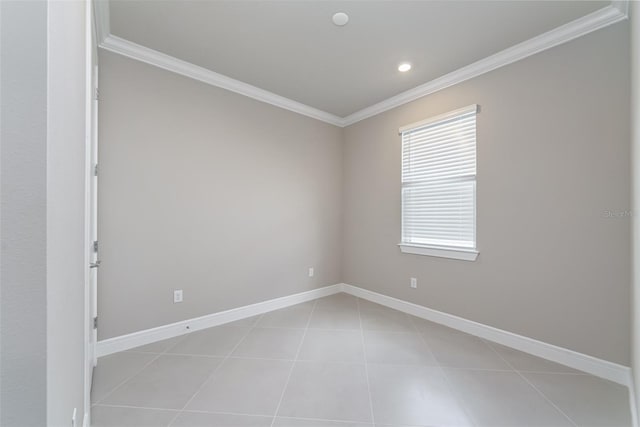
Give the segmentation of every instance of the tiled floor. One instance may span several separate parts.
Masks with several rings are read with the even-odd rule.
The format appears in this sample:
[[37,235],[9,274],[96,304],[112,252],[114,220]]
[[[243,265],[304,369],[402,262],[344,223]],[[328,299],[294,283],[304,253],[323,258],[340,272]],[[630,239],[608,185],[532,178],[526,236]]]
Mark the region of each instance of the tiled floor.
[[510,349],[344,294],[332,296],[233,323],[101,358],[95,373],[92,414],[94,426],[272,426],[286,427],[352,426],[630,426],[627,390],[622,386]]

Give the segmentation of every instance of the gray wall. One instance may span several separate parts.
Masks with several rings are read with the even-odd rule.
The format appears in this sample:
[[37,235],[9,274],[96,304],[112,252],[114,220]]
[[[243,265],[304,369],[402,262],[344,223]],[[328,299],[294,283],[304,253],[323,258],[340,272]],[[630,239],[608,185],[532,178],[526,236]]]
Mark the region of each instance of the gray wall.
[[[99,193],[99,234],[102,264],[99,273],[99,340],[161,325],[340,282],[341,252],[342,133],[341,129],[117,55],[100,52]],[[172,304],[173,289],[184,289],[184,303]],[[307,277],[307,268],[315,266],[315,278]]]
[[2,426],[70,426],[73,410],[77,409],[76,425],[82,425],[84,411],[83,380],[84,358],[84,272],[86,267],[84,245],[84,194],[85,94],[84,88],[85,46],[85,2],[1,1],[0,5],[2,49],[1,54],[1,159],[0,170],[1,214],[0,231],[3,243],[0,253],[1,306],[0,399]]
[[[639,390],[640,384],[640,8],[638,4],[633,2],[630,6],[631,44],[631,119],[632,169],[632,209],[635,214],[632,218],[633,233],[632,238],[632,325],[631,332],[632,356],[631,364],[633,369],[635,390]],[[635,409],[640,408],[640,394],[635,393],[636,404]]]
[[48,72],[50,84],[48,88],[47,181],[47,234],[46,238],[47,262],[47,426],[70,426],[74,407],[77,411],[76,426],[82,425],[84,412],[84,366],[85,359],[84,336],[88,322],[85,318],[85,274],[88,268],[85,234],[85,135],[86,69],[85,2],[77,1],[48,1],[48,31],[49,45]]
[[[342,130],[117,55],[101,52],[100,153],[100,235],[103,265],[99,277],[100,340],[342,281],[611,361],[629,365],[630,221],[623,213],[630,209],[628,24],[620,23],[366,120]],[[397,245],[400,235],[400,126],[473,103],[482,106],[478,119],[478,261],[468,262],[399,253]],[[185,302],[173,305],[172,289],[184,289]],[[418,277],[418,290],[409,289],[409,277]],[[305,277],[309,266],[316,267],[316,278]]]
[[1,294],[0,302],[1,348],[0,388],[1,426],[46,426],[46,222],[47,66],[47,2],[0,1],[1,68],[0,73],[0,125],[0,199],[0,233],[2,240],[0,255],[0,272]]
[[[630,218],[605,218],[604,211],[623,212],[630,208],[629,125],[629,35],[627,22],[615,25],[350,126],[345,130],[344,165],[344,243],[343,282],[358,286],[628,366],[629,348]],[[477,120],[478,156],[478,200],[477,237],[480,254],[476,263],[400,253],[397,244],[400,238],[400,138],[396,132],[400,126],[474,103],[482,107]],[[409,277],[418,277],[418,290],[409,289]]]

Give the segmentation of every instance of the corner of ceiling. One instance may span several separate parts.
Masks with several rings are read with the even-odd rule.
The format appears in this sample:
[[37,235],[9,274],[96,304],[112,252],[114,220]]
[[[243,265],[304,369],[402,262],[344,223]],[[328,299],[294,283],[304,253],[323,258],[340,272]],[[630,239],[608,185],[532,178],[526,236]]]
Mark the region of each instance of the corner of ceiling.
[[342,127],[342,118],[326,112],[259,88],[182,60],[113,35],[108,35],[99,46],[104,49],[172,72],[224,89],[285,109],[331,124]]
[[556,28],[451,72],[426,83],[406,91],[354,113],[344,118],[344,125],[347,126],[425,96],[525,58],[618,22],[627,18],[626,9],[627,0],[614,2],[610,5]]
[[97,40],[96,41],[99,47],[101,45],[110,34],[110,18],[109,5],[108,0],[94,0],[94,16]]
[[628,18],[629,0],[613,0],[611,4],[591,13],[468,65],[344,117],[340,117],[265,90],[234,79],[118,37],[110,34],[110,17],[108,0],[94,0],[97,43],[99,47],[209,84],[340,127],[345,127],[462,82],[580,37],[597,30],[621,21]]
[[625,19],[629,18],[628,17],[629,11],[629,0],[612,0],[611,2],[611,6],[616,9],[621,13],[625,15]]

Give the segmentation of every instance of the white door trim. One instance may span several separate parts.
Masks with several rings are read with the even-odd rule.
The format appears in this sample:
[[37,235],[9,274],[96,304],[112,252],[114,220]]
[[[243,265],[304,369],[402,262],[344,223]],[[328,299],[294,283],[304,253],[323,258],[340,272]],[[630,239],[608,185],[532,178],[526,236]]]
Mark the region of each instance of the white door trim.
[[97,83],[96,65],[93,59],[97,62],[97,41],[95,37],[95,22],[93,10],[93,2],[89,0],[84,0],[85,6],[85,92],[85,207],[84,230],[85,250],[84,263],[85,267],[84,274],[84,367],[84,405],[82,425],[86,427],[90,425],[91,392],[93,372],[97,359],[96,351],[96,337],[93,331],[92,324],[93,311],[92,307],[91,276],[92,272],[89,267],[91,260],[92,242],[92,200],[93,196],[92,187],[92,166],[97,134],[96,133],[97,118],[94,108],[94,87]]

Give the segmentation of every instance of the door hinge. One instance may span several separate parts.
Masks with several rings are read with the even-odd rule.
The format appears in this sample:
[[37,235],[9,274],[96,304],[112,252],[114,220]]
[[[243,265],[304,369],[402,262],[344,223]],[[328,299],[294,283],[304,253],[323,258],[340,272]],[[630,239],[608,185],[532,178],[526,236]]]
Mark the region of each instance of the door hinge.
[[97,316],[93,318],[93,328],[96,329],[98,328],[98,318]]
[[96,252],[97,253],[99,249],[98,241],[97,240],[93,242],[93,248],[94,252]]
[[94,176],[98,176],[98,164],[95,164],[94,169]]
[[99,88],[95,88],[95,100],[99,100]]

